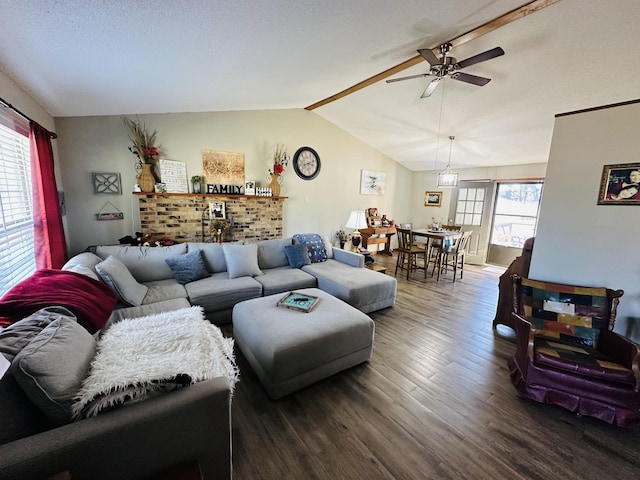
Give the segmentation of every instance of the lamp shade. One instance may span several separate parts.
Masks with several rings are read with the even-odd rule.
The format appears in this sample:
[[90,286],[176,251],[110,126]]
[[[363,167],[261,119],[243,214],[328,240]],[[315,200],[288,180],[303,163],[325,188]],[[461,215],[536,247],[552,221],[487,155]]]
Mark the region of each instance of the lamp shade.
[[366,216],[364,211],[351,211],[347,221],[345,225],[347,228],[351,228],[357,230],[361,228],[367,228]]
[[449,168],[446,172],[438,173],[437,178],[437,186],[447,188],[453,188],[458,185],[458,181],[459,173],[453,173]]

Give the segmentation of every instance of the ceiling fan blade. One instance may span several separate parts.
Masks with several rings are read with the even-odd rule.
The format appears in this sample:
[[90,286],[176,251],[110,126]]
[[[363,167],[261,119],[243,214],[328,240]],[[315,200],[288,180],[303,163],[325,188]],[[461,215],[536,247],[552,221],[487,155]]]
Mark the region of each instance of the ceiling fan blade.
[[391,83],[395,82],[400,81],[417,78],[422,78],[430,75],[428,74],[430,73],[425,73],[423,74],[419,74],[402,77],[397,78],[393,79],[388,79],[387,78],[386,83]]
[[457,63],[456,66],[457,69],[461,69],[469,66],[475,64],[503,55],[505,54],[504,50],[500,47],[496,47],[492,49],[468,58]]
[[492,79],[484,77],[464,73],[462,72],[456,72],[451,75],[451,78],[457,80],[479,86],[483,86],[490,82]]
[[430,96],[436,88],[441,80],[442,80],[442,77],[438,77],[434,79],[433,79],[426,88],[420,98],[425,98]]
[[435,55],[431,49],[420,49],[416,51],[431,65],[439,64],[440,62],[436,55]]

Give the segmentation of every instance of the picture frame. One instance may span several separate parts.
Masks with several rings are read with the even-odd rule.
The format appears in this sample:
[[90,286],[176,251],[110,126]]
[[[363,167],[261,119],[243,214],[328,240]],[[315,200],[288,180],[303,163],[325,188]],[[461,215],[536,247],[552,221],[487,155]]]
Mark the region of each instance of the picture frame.
[[630,163],[604,165],[602,173],[597,204],[600,205],[640,205],[640,162]]
[[93,191],[94,195],[122,195],[121,177],[119,172],[91,172],[92,178]]
[[256,193],[256,188],[255,181],[253,180],[249,180],[245,181],[245,187],[244,194],[247,195],[255,195]]
[[277,302],[277,306],[279,306],[295,310],[307,313],[311,311],[316,306],[320,299],[315,296],[292,291],[288,293]]
[[441,206],[442,202],[442,197],[443,191],[426,191],[424,199],[424,206],[430,206],[437,207]]
[[367,195],[384,195],[386,186],[386,172],[381,172],[363,169],[361,172],[360,194]]
[[210,219],[226,219],[226,202],[210,202],[209,207]]

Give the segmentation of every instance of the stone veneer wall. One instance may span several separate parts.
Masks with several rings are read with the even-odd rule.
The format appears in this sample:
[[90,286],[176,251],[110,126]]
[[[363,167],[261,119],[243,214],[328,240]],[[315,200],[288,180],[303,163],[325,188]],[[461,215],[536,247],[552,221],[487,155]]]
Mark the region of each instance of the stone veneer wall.
[[282,238],[283,230],[283,204],[286,197],[272,197],[237,195],[221,195],[154,193],[138,194],[142,234],[157,237],[166,237],[180,242],[193,241],[210,241],[209,202],[225,202],[226,218],[232,221],[230,236],[225,240],[245,240],[254,241],[278,238]]

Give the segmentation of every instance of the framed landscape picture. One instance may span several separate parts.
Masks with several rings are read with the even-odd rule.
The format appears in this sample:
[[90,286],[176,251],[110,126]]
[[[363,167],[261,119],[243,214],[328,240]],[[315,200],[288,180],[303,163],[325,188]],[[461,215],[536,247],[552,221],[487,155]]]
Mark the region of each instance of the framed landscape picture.
[[602,175],[597,205],[640,205],[640,163],[629,163],[623,164],[604,165]]
[[441,206],[442,200],[442,191],[437,192],[431,191],[426,191],[425,194],[424,206]]

